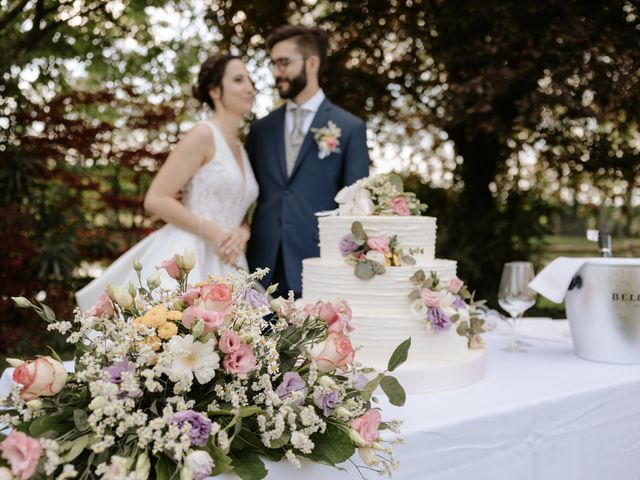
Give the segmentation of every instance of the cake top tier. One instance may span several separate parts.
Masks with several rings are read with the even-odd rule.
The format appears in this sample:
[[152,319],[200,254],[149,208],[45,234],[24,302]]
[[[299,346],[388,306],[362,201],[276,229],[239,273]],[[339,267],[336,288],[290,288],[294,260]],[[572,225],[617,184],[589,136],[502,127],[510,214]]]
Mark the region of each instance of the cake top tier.
[[420,202],[414,193],[404,191],[404,186],[401,178],[396,174],[380,174],[361,179],[351,185],[340,190],[334,199],[339,205],[339,215],[356,216],[380,215],[385,216],[419,216],[427,209],[427,205]]

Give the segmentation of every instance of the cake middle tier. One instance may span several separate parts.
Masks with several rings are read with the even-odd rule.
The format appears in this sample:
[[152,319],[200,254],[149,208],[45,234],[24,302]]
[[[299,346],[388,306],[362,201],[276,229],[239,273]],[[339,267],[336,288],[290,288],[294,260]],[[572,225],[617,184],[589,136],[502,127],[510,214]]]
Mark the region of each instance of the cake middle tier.
[[329,216],[319,218],[319,236],[320,258],[329,261],[342,261],[342,256],[339,249],[340,240],[347,234],[351,233],[352,224],[357,221],[361,223],[366,233],[370,237],[382,236],[387,238],[395,234],[400,245],[408,254],[410,249],[422,248],[423,252],[412,255],[418,263],[434,260],[435,254],[436,230],[436,218],[419,216]]
[[303,261],[302,286],[304,301],[313,302],[320,300],[327,301],[338,299],[346,300],[354,313],[360,316],[389,314],[394,315],[409,315],[411,301],[407,295],[416,287],[410,283],[410,278],[417,270],[422,269],[428,276],[433,270],[441,280],[445,284],[456,275],[456,262],[452,260],[446,260],[436,259],[410,266],[388,267],[383,275],[377,275],[367,280],[360,279],[354,275],[354,267],[347,264],[342,260],[334,261],[328,261],[322,258],[308,258]]

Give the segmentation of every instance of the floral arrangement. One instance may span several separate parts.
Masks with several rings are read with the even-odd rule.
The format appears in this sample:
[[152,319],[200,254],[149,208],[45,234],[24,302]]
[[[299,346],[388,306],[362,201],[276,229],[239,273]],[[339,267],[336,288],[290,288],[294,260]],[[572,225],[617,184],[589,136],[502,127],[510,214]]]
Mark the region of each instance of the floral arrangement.
[[321,160],[327,157],[332,153],[341,151],[339,148],[340,144],[341,130],[333,121],[329,121],[326,127],[318,128],[311,128],[315,140],[319,151],[318,156]]
[[338,244],[341,255],[345,258],[345,262],[354,267],[354,273],[356,277],[365,280],[385,273],[387,267],[395,267],[403,265],[415,265],[415,260],[411,255],[422,252],[422,248],[412,249],[405,255],[395,235],[389,238],[381,237],[369,237],[360,222],[352,222],[351,233],[343,236]]
[[484,331],[484,320],[478,314],[477,307],[485,303],[484,300],[474,301],[474,294],[470,293],[463,281],[456,277],[450,280],[446,285],[441,282],[434,271],[428,278],[423,270],[419,270],[409,279],[415,288],[409,293],[409,298],[413,301],[410,307],[413,318],[424,321],[427,329],[436,334],[448,331],[452,326],[457,325],[456,330],[459,335],[467,337],[469,349],[484,348],[484,343],[480,335]]
[[396,174],[380,174],[362,179],[340,190],[334,199],[339,205],[339,214],[346,216],[366,216],[370,215],[401,216],[420,215],[427,209],[427,205],[420,202],[414,193],[404,191],[404,186],[401,177]]
[[[17,307],[31,308],[48,323],[48,330],[61,332],[75,348],[75,373],[68,373],[56,353],[29,361],[9,359],[15,369],[10,394],[0,399],[0,422],[13,430],[8,436],[0,435],[0,478],[159,479],[198,479],[231,471],[244,480],[258,480],[268,475],[261,456],[276,461],[284,459],[299,467],[302,458],[331,465],[342,463],[358,451],[367,468],[388,473],[398,465],[391,446],[400,439],[380,435],[382,428],[398,433],[398,421],[383,422],[380,410],[373,405],[372,391],[380,385],[394,405],[404,404],[404,390],[386,371],[370,381],[365,375],[372,372],[358,364],[348,335],[352,330],[350,309],[345,302],[302,304],[290,297],[271,300],[252,287],[266,270],[212,278],[190,286],[188,276],[196,261],[192,253],[184,252],[161,265],[177,281],[176,289],[163,288],[156,273],[143,284],[140,277],[141,264],[134,265],[141,286],[108,288],[93,308],[83,314],[77,310],[73,321],[59,320],[45,304],[14,296]],[[406,359],[409,339],[396,349],[388,365],[392,371]]]

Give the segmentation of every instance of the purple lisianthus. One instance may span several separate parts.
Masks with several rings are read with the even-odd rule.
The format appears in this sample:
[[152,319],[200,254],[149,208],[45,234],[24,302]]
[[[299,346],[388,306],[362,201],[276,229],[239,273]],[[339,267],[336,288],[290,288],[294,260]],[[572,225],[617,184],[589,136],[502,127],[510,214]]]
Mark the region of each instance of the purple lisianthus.
[[353,234],[345,234],[341,239],[339,243],[339,248],[340,252],[343,257],[347,257],[351,253],[358,249],[358,245],[355,241]]
[[245,300],[250,304],[252,308],[256,309],[262,307],[268,307],[269,303],[265,295],[261,293],[254,289],[249,289],[245,291]]
[[451,327],[452,323],[448,315],[445,314],[440,307],[432,307],[428,308],[427,319],[431,322],[433,329],[434,333],[440,333],[446,331]]
[[341,398],[340,392],[335,391],[331,391],[333,392],[325,393],[315,392],[313,397],[315,405],[322,409],[325,416],[329,416],[333,408],[340,402]]
[[462,298],[458,295],[456,295],[454,300],[453,305],[456,309],[464,309],[468,308],[467,305]]
[[180,428],[181,428],[188,423],[191,427],[188,433],[191,445],[202,447],[206,446],[207,442],[212,426],[211,420],[199,413],[192,410],[186,410],[174,414],[172,422]]
[[296,391],[302,392],[301,398],[296,402],[299,405],[303,403],[307,393],[306,383],[297,372],[288,372],[284,374],[281,384],[276,388],[275,392],[281,400],[288,396],[293,392]]
[[370,379],[362,373],[354,374],[350,373],[352,374],[348,374],[349,379],[354,388],[358,390],[363,390],[366,385],[369,381]]
[[122,374],[127,372],[129,373],[134,372],[134,366],[130,364],[130,363],[127,358],[117,363],[110,367],[105,368],[104,371],[109,375],[111,383],[119,385],[122,383]]

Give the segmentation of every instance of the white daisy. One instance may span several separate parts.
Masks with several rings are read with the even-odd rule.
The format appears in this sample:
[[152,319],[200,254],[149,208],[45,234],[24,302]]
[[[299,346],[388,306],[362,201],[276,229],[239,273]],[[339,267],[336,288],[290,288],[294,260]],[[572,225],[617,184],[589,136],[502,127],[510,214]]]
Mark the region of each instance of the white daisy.
[[214,378],[216,369],[219,368],[219,356],[214,350],[215,344],[215,340],[211,339],[205,343],[194,340],[194,336],[189,334],[183,337],[179,336],[174,336],[165,347],[165,351],[171,354],[173,359],[170,366],[166,371],[171,381],[176,382],[183,380],[192,381],[194,375],[200,384],[205,384]]

